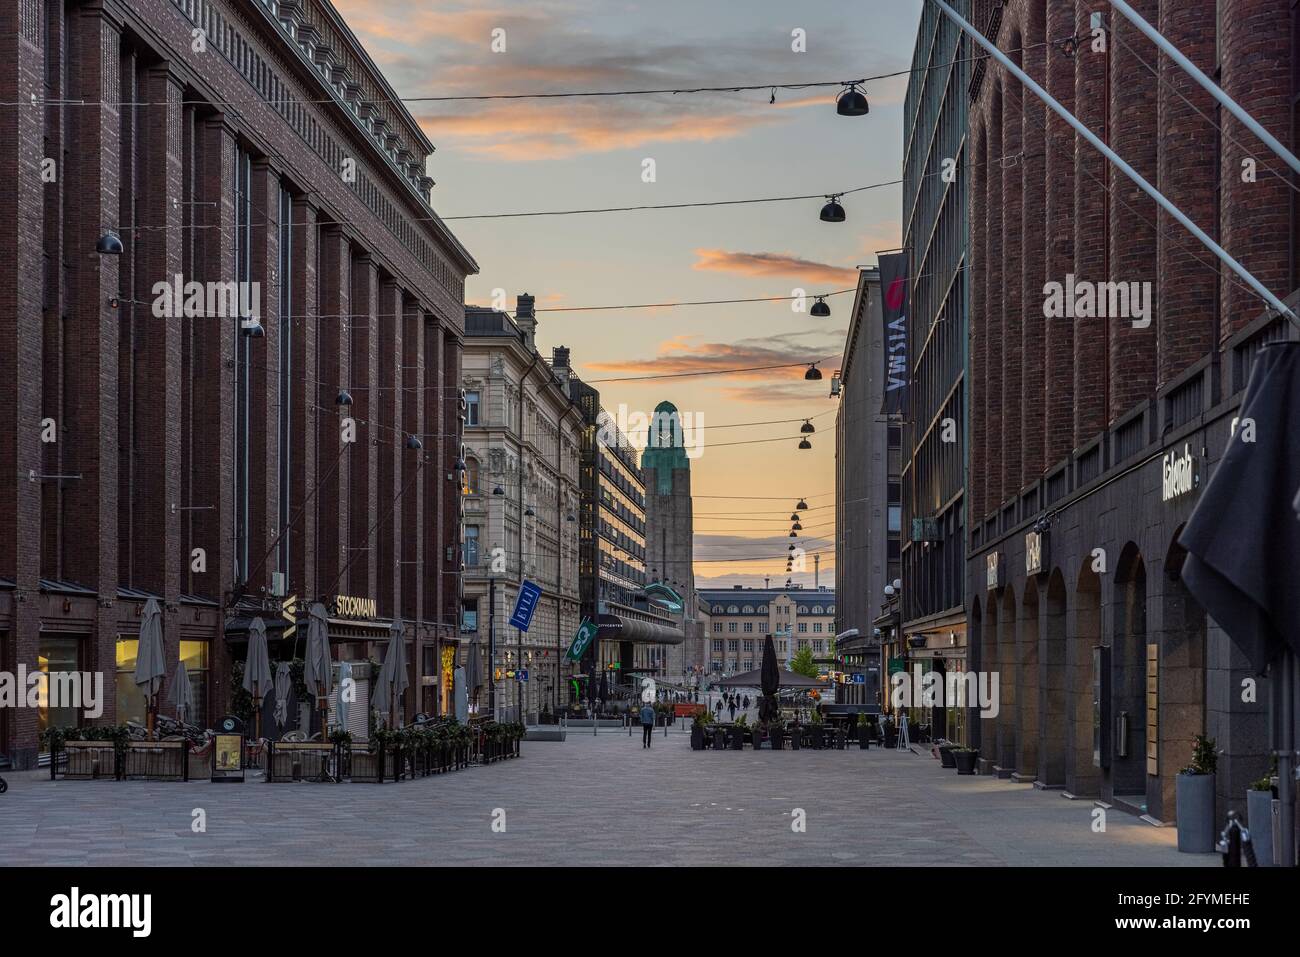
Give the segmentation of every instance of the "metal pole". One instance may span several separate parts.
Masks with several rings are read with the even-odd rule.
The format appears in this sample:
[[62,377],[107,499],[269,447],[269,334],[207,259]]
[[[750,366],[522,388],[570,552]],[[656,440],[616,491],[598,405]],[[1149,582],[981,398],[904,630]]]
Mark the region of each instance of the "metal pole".
[[1274,666],[1277,676],[1270,691],[1274,713],[1275,743],[1279,783],[1278,788],[1279,806],[1280,856],[1275,862],[1276,866],[1291,867],[1296,865],[1295,848],[1295,805],[1296,793],[1295,770],[1295,705],[1297,658],[1289,648],[1282,652]]
[[497,720],[496,707],[496,690],[495,673],[496,659],[495,636],[495,577],[489,579],[490,589],[490,616],[489,639],[489,705],[493,720]]
[[930,0],[955,23],[968,34],[1008,71],[1066,122],[1199,240],[1208,249],[1244,281],[1276,311],[1300,328],[1300,318],[1152,185],[1013,62],[978,30],[953,10],[945,0]]
[[1239,105],[1185,56],[1166,38],[1127,3],[1122,0],[1110,0],[1112,5],[1203,88],[1277,155],[1286,161],[1293,170],[1300,173],[1300,160],[1261,126],[1246,110]]

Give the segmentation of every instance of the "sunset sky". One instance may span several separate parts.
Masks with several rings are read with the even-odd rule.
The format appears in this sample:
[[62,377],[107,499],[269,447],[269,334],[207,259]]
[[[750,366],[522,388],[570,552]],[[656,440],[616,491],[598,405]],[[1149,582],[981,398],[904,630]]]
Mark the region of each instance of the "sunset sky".
[[[482,272],[467,283],[466,300],[486,305],[500,288],[511,312],[518,292],[537,296],[539,314],[538,348],[568,345],[580,377],[596,380],[823,360],[824,381],[804,382],[802,367],[732,375],[597,383],[605,409],[649,412],[665,398],[702,425],[700,454],[692,462],[696,523],[696,573],[699,586],[784,582],[790,511],[800,495],[809,500],[801,543],[822,555],[822,584],[833,583],[834,408],[828,384],[843,347],[852,293],[832,297],[830,319],[814,319],[782,302],[585,312],[561,311],[582,306],[789,296],[799,287],[811,295],[852,288],[859,264],[875,264],[877,251],[900,245],[901,186],[888,186],[846,196],[847,223],[820,223],[820,199],[738,206],[524,218],[454,220],[480,214],[728,200],[840,192],[901,177],[901,107],[907,77],[868,83],[869,116],[845,119],[834,112],[835,89],[759,92],[407,104],[438,149],[431,161],[434,205],[479,262]],[[436,0],[333,0],[401,97],[787,84],[845,80],[907,69],[923,0],[694,2],[593,0],[463,3]],[[798,451],[799,421],[725,429],[737,423],[769,423],[814,416],[813,450]],[[807,53],[791,51],[794,29],[806,31]],[[645,159],[654,159],[656,182],[642,182]],[[491,50],[496,29],[505,30],[505,52]],[[810,561],[796,581],[813,582]]]

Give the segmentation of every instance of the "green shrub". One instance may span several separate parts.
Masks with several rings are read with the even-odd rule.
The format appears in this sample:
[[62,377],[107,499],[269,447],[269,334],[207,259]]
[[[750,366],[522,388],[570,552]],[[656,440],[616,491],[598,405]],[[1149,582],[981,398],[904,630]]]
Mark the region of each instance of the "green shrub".
[[1216,741],[1202,734],[1198,734],[1194,742],[1192,762],[1180,772],[1184,774],[1205,775],[1214,774],[1217,769],[1217,760]]

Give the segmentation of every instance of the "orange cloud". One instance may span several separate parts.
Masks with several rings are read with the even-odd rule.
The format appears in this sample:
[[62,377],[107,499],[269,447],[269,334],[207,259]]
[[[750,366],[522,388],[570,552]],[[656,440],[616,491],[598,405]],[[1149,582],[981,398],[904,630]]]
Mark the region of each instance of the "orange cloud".
[[840,267],[799,258],[792,255],[762,252],[750,253],[704,248],[693,250],[698,258],[692,268],[701,271],[713,271],[753,277],[764,276],[790,276],[802,281],[827,283],[839,288],[848,288],[856,285],[858,273],[854,268]]

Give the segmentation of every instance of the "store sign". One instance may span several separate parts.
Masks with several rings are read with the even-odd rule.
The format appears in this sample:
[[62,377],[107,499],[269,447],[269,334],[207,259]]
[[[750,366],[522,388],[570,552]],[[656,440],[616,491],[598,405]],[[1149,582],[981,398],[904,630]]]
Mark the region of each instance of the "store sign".
[[986,555],[986,586],[990,591],[1003,587],[1001,553],[995,551]]
[[377,599],[342,595],[338,595],[333,598],[331,605],[331,612],[334,617],[349,618],[374,618],[377,614]]
[[1162,461],[1162,501],[1167,502],[1191,492],[1198,484],[1196,472],[1196,460],[1190,451],[1190,445],[1186,443],[1181,453],[1176,450],[1172,450],[1164,455]]
[[527,632],[537,605],[542,593],[541,588],[533,582],[526,580],[521,584],[515,607],[510,619],[510,625],[522,631]]
[[1039,532],[1031,531],[1025,534],[1025,562],[1027,575],[1037,575],[1043,573],[1044,567],[1045,535]]

